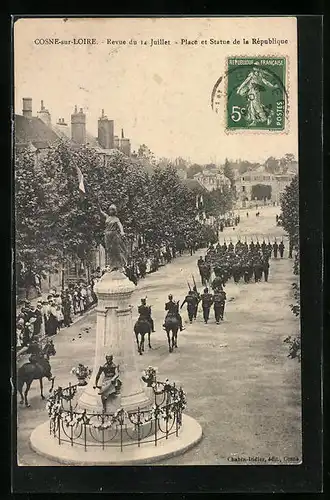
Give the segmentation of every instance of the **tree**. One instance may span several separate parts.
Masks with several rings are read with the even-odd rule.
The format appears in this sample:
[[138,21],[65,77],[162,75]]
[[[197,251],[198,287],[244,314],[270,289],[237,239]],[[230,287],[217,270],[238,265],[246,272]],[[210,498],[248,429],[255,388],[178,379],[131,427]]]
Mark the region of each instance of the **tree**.
[[152,214],[152,219],[150,222],[148,239],[159,242],[174,241],[175,237],[186,229],[187,223],[194,220],[196,216],[195,199],[194,195],[183,183],[179,177],[175,167],[170,165],[164,168],[156,168],[150,180],[150,202]]
[[291,242],[294,248],[297,248],[299,244],[299,185],[298,176],[295,176],[289,185],[285,189],[281,201],[281,220],[283,228],[288,234]]
[[235,183],[235,174],[233,169],[227,158],[226,158],[224,166],[224,174],[230,181],[232,189]]
[[199,164],[193,163],[187,170],[187,177],[188,179],[192,179],[197,173],[201,173],[203,171],[203,167]]
[[252,171],[260,167],[260,164],[258,163],[252,163],[248,161],[240,161],[238,164],[238,170],[241,175],[245,173],[246,172]]
[[137,153],[137,159],[141,160],[143,163],[149,165],[154,166],[156,165],[156,161],[154,153],[149,149],[147,145],[143,144],[139,146]]
[[233,190],[226,185],[222,186],[224,187],[211,191],[210,195],[211,199],[211,205],[212,207],[211,212],[213,216],[218,217],[232,210],[234,202],[234,194]]
[[[101,236],[100,220],[96,201],[96,194],[92,192],[88,183],[88,173],[98,169],[101,164],[101,158],[94,150],[84,146],[76,147],[61,141],[48,151],[47,155],[40,163],[39,169],[42,169],[46,178],[46,184],[44,188],[48,211],[44,215],[43,225],[44,229],[62,261],[68,256],[87,261],[91,251],[100,240]],[[81,170],[85,178],[86,189],[89,189],[84,196],[78,188],[78,182],[77,167]]]
[[269,157],[265,162],[265,170],[270,173],[275,174],[278,172],[279,166],[279,160],[278,160],[274,157]]
[[45,229],[44,223],[47,217],[48,209],[48,199],[45,192],[47,180],[43,171],[35,168],[35,157],[34,153],[24,150],[15,154],[15,248],[17,279],[18,285],[26,288],[26,293],[32,282],[35,273],[41,274],[46,270],[51,269],[51,261],[56,258],[56,249],[52,247],[50,240],[50,234]]
[[[281,200],[281,218],[282,226],[288,234],[290,247],[295,250],[295,256],[293,268],[293,272],[295,275],[299,275],[300,260],[299,255],[300,248],[299,247],[299,183],[298,176],[295,176],[288,187],[286,187]],[[290,336],[284,341],[289,344],[290,351],[288,357],[300,359],[301,344],[300,333],[292,339]],[[295,317],[300,315],[300,292],[299,281],[297,281],[292,284],[294,303],[289,305]]]
[[287,164],[293,163],[295,160],[295,155],[291,153],[286,153],[284,158],[285,158]]

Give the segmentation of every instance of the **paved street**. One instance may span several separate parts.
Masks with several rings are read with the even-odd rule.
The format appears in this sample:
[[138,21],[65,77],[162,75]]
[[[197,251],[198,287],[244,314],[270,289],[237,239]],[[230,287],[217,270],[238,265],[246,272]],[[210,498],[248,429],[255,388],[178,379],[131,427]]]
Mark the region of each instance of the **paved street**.
[[[141,370],[149,365],[158,367],[158,376],[161,381],[168,378],[182,385],[187,394],[187,413],[196,419],[202,425],[204,437],[198,445],[183,455],[166,460],[167,465],[204,465],[237,463],[229,461],[236,457],[277,457],[283,460],[290,457],[300,457],[301,452],[300,401],[300,366],[297,361],[287,358],[288,348],[283,339],[288,335],[295,335],[299,327],[299,323],[290,312],[292,273],[292,261],[287,258],[288,245],[286,241],[285,259],[271,260],[269,283],[247,284],[229,282],[226,287],[227,299],[224,322],[216,326],[212,313],[210,325],[203,324],[201,312],[193,325],[186,324],[186,330],[179,334],[177,351],[170,355],[168,351],[166,335],[161,326],[164,318],[164,303],[169,292],[182,301],[187,289],[187,279],[192,284],[192,272],[201,290],[196,261],[201,252],[192,257],[185,255],[139,282],[134,297],[134,306],[138,305],[141,297],[147,295],[149,303],[152,307],[156,330],[152,337],[152,350],[147,349],[144,356],[137,356]],[[62,330],[54,340],[57,351],[56,357],[51,360],[53,373],[57,376],[55,386],[75,381],[69,370],[79,362],[93,366],[96,315],[94,311],[69,328]],[[31,409],[18,408],[18,452],[20,465],[60,465],[34,453],[29,446],[29,435],[37,425],[48,419],[44,401],[39,400],[39,383],[34,381],[30,393]],[[249,219],[245,215],[247,210],[241,210],[241,224],[234,229],[228,227],[221,235],[221,240],[232,238],[235,243],[238,234],[242,239],[257,235],[261,243],[263,234],[273,242],[275,236],[281,239],[283,232],[275,223],[275,215],[280,212],[279,207],[259,208],[261,214],[257,219],[254,210],[249,210]],[[183,318],[187,321],[187,312],[182,310]],[[137,317],[135,306],[133,320]]]

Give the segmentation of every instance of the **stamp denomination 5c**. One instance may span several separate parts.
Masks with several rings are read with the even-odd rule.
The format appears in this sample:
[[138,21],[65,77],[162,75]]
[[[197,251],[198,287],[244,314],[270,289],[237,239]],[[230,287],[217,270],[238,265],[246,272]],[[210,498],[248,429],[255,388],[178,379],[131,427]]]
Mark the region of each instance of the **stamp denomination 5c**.
[[287,61],[285,57],[266,57],[230,57],[227,61],[227,71],[224,77],[220,77],[213,89],[211,100],[212,108],[218,113],[224,111],[225,128],[227,132],[240,130],[271,131],[282,131],[286,129],[288,113],[288,94],[286,89],[287,75]]

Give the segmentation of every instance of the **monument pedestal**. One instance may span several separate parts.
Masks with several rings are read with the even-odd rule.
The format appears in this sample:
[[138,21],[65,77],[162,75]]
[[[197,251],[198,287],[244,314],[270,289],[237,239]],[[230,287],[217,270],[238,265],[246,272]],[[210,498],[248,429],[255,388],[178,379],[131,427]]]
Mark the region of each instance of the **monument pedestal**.
[[79,407],[89,413],[102,412],[102,404],[98,389],[94,389],[96,376],[100,366],[104,365],[106,355],[113,355],[113,361],[119,368],[119,377],[122,383],[119,395],[109,397],[106,404],[106,411],[110,413],[122,408],[128,411],[147,407],[150,403],[150,399],[138,369],[136,358],[136,350],[132,319],[132,312],[131,299],[135,286],[125,275],[117,271],[105,273],[95,287],[95,291],[98,297],[97,314],[96,341],[93,371],[87,386],[79,400]]

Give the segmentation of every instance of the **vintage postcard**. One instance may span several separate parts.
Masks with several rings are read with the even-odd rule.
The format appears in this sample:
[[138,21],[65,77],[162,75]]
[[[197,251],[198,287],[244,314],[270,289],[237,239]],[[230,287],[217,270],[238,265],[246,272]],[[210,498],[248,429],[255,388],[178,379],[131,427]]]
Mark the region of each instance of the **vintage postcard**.
[[296,465],[302,462],[301,378],[300,351],[298,94],[297,21],[295,17],[159,18],[70,18],[23,18],[14,22],[14,126],[16,319],[14,372],[17,439],[17,462],[19,466],[178,465]]

